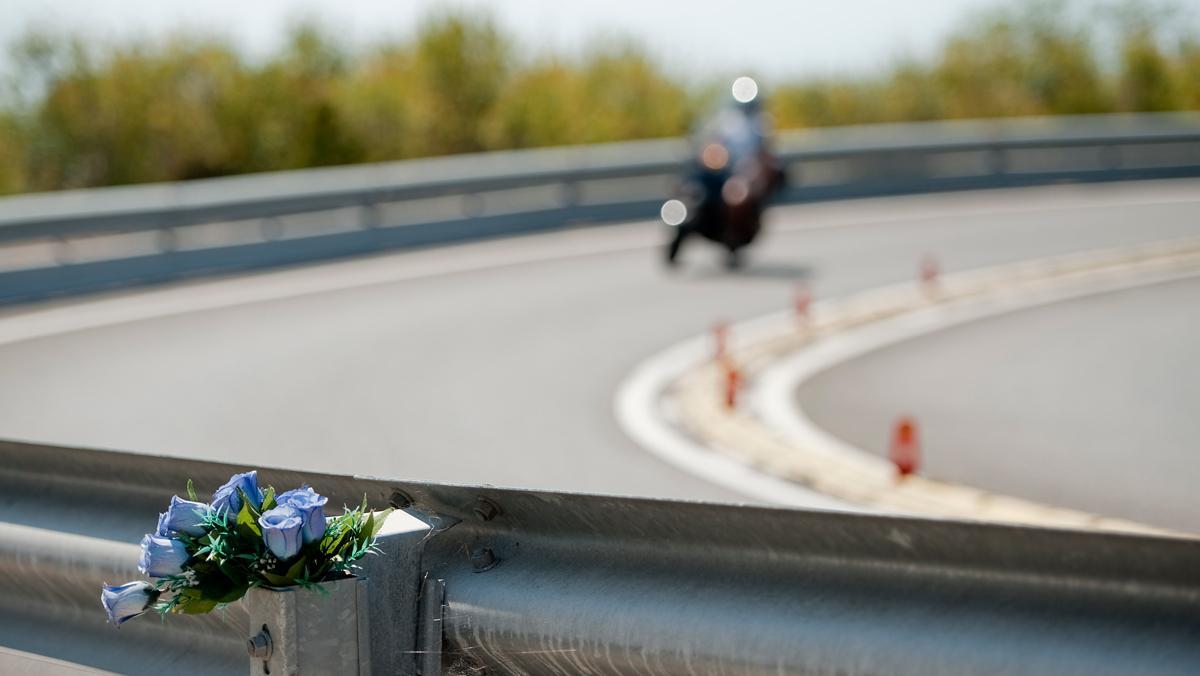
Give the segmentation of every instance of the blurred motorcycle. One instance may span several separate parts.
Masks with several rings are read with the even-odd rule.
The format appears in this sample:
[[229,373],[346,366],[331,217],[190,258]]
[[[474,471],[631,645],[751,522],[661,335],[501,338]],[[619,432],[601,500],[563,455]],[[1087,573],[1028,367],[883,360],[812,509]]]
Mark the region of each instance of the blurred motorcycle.
[[726,106],[704,125],[696,136],[688,175],[679,184],[672,199],[663,204],[660,217],[671,229],[671,237],[666,250],[667,265],[676,265],[683,242],[695,234],[726,247],[726,267],[734,268],[740,265],[740,250],[753,241],[761,230],[762,213],[768,200],[784,184],[784,173],[778,160],[768,149],[768,131],[756,82],[747,77],[735,80],[732,90],[734,102]]

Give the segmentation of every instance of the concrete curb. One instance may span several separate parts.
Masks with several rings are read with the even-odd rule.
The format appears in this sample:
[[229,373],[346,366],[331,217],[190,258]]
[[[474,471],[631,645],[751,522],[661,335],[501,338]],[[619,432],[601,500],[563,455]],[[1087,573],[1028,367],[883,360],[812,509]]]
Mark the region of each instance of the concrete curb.
[[[732,326],[728,356],[737,364],[745,384],[742,408],[730,412],[723,403],[724,369],[712,358],[711,343],[703,335],[669,351],[668,364],[654,357],[640,368],[645,369],[665,364],[670,373],[660,374],[655,407],[674,412],[678,433],[751,469],[868,510],[1048,526],[1171,535],[1181,535],[1130,521],[1056,507],[917,476],[899,481],[887,460],[852,446],[818,428],[792,405],[790,394],[802,380],[847,359],[894,342],[951,325],[1045,303],[1200,274],[1200,238],[1186,238],[1131,248],[1103,250],[947,275],[931,285],[897,284],[814,305],[806,323],[789,313],[780,313]],[[626,431],[647,446],[647,437],[626,425]]]

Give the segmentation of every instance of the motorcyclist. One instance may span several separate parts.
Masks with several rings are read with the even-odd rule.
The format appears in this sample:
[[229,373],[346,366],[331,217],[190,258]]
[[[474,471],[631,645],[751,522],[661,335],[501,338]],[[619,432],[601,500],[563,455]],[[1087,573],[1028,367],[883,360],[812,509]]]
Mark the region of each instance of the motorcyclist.
[[[741,76],[731,87],[732,99],[702,125],[694,136],[691,169],[680,189],[680,200],[673,200],[664,206],[663,219],[674,227],[673,237],[667,249],[667,262],[673,266],[684,241],[692,234],[699,234],[728,248],[727,264],[731,267],[738,265],[738,249],[752,241],[759,229],[762,201],[779,186],[782,175],[768,145],[770,134],[769,124],[763,109],[763,100],[753,79]],[[684,214],[676,223],[668,215],[668,206]]]

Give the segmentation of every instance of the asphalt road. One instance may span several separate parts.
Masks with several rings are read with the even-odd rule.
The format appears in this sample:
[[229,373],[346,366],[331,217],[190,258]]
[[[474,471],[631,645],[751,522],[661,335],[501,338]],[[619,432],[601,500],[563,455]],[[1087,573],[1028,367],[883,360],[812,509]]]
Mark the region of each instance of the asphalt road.
[[1200,278],[1190,278],[1071,300],[991,317],[917,337],[839,364],[803,384],[796,396],[813,422],[864,449],[886,456],[891,426],[900,413],[915,416],[922,439],[924,474],[1043,502],[1190,532],[1200,531],[1200,415]]
[[[848,201],[776,209],[769,216],[770,235],[752,252],[745,271],[729,275],[720,268],[718,252],[698,242],[684,252],[684,269],[671,274],[659,265],[662,231],[644,222],[397,254],[124,295],[108,302],[182,307],[197,295],[218,293],[233,305],[70,332],[0,346],[0,437],[336,472],[564,490],[737,501],[749,500],[689,476],[637,448],[618,428],[611,415],[613,390],[637,362],[676,341],[706,330],[716,318],[744,319],[786,307],[797,280],[807,280],[821,298],[912,278],[920,256],[933,252],[950,271],[1096,248],[1200,234],[1200,181],[1054,187]],[[1047,447],[1071,447],[1078,419],[1064,419],[1061,425],[1044,425]],[[243,303],[258,289],[304,284],[304,294]],[[1096,397],[1095,388],[1063,378],[1063,399]],[[1131,406],[1160,407],[1164,402],[1129,398]],[[1053,416],[1053,411],[1029,410],[1029,416]],[[78,309],[97,311],[94,299]]]

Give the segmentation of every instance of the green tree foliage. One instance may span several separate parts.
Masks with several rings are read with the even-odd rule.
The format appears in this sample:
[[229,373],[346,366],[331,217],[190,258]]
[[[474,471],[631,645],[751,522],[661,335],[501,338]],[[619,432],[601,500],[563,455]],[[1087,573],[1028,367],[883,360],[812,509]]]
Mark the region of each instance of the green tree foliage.
[[1174,77],[1180,92],[1178,101],[1180,108],[1191,110],[1200,109],[1200,40],[1189,38],[1181,41],[1178,58],[1174,64]]
[[421,128],[414,92],[404,84],[418,81],[416,61],[410,51],[397,47],[389,46],[377,50],[364,60],[363,65],[338,82],[332,99],[338,116],[348,128],[354,130],[361,141],[362,160],[374,162],[418,156],[427,142],[418,135]]
[[0,194],[20,192],[25,189],[25,173],[22,161],[27,155],[28,151],[25,147],[24,136],[19,129],[17,121],[10,115],[0,115]]
[[[445,11],[423,19],[412,38],[354,52],[311,23],[297,25],[280,52],[266,59],[249,59],[220,37],[176,36],[160,41],[92,45],[70,36],[31,32],[10,47],[10,81],[0,83],[0,193],[158,181],[488,150],[671,136],[685,133],[711,105],[712,93],[728,86],[714,81],[684,84],[668,75],[634,44],[601,42],[574,60],[552,55],[529,59],[519,57],[511,39],[487,18]],[[1097,0],[1034,0],[978,15],[951,35],[930,59],[904,59],[874,75],[770,83],[770,106],[780,128],[955,118],[1200,109],[1200,40],[1176,14],[1157,5],[1127,4],[1095,12]]]
[[963,29],[949,37],[931,63],[902,63],[879,78],[813,81],[780,87],[774,108],[783,127],[929,119],[1176,110],[1200,108],[1200,72],[1197,68],[1197,41],[1192,38],[1182,39],[1173,50],[1158,28],[1167,23],[1139,5],[1129,5],[1108,15],[1119,48],[1113,56],[1104,48],[1091,25],[1072,13],[1080,7],[1062,2],[1034,2],[982,15]]
[[476,151],[486,149],[481,136],[480,124],[492,107],[506,83],[511,59],[508,42],[490,21],[469,19],[459,15],[440,15],[424,21],[414,46],[414,80],[409,83],[417,90],[415,113],[418,154],[440,154]]
[[1125,36],[1121,48],[1121,68],[1118,99],[1121,109],[1133,111],[1165,111],[1177,109],[1181,94],[1172,76],[1172,65],[1160,48],[1153,34],[1147,30],[1141,29]]
[[615,141],[629,139],[674,136],[686,132],[694,114],[687,92],[656,69],[650,60],[632,46],[617,46],[598,50],[578,64],[568,64],[558,60],[550,60],[537,64],[516,75],[483,122],[488,148],[510,148]]

